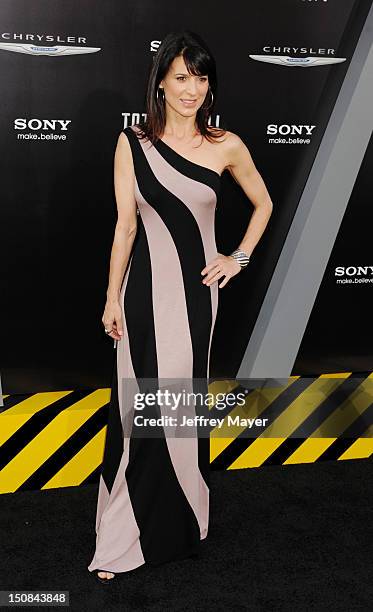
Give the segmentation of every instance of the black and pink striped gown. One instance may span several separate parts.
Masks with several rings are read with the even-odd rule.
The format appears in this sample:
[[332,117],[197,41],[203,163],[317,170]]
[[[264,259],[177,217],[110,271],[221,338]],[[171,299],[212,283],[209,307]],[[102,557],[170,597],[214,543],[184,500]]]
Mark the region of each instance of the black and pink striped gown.
[[[215,213],[220,187],[220,175],[213,170],[186,159],[160,139],[154,145],[137,137],[138,125],[123,129],[130,143],[135,171],[135,194],[138,210],[138,229],[120,292],[123,320],[123,337],[117,344],[102,472],[100,477],[96,521],[96,549],[88,571],[100,569],[116,573],[128,571],[145,563],[158,564],[187,557],[198,552],[202,540],[207,537],[209,520],[209,438],[205,436],[181,437],[168,437],[160,425],[156,436],[143,438],[130,435],[124,425],[131,413],[124,391],[126,380],[159,379],[208,380],[211,343],[218,305],[218,283],[214,282],[210,287],[203,285],[201,271],[217,254],[214,225]],[[154,406],[154,416],[160,416],[160,407]]]

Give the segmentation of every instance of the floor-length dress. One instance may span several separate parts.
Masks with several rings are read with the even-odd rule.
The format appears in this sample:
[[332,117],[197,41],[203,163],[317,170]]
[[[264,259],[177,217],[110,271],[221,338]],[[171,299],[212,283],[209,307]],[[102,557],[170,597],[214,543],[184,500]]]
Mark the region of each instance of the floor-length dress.
[[138,224],[137,233],[120,292],[123,321],[123,337],[117,344],[103,462],[99,485],[96,520],[96,549],[88,571],[100,569],[116,573],[131,570],[145,563],[158,564],[187,557],[197,552],[208,531],[209,515],[209,438],[205,435],[177,437],[168,437],[161,426],[149,437],[133,436],[126,426],[130,417],[132,426],[134,412],[126,395],[126,385],[132,380],[139,390],[145,377],[155,381],[170,378],[174,379],[208,381],[211,343],[218,305],[218,284],[203,285],[201,271],[217,254],[214,223],[221,178],[217,172],[187,159],[160,139],[154,145],[137,137],[139,127],[135,125],[123,129],[130,143],[135,172],[135,192]]

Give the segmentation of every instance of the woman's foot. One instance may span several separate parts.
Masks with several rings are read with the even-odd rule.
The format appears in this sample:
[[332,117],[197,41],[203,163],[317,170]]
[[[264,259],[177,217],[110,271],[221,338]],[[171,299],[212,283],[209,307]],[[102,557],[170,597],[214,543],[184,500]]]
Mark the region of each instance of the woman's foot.
[[103,582],[105,583],[111,580],[115,577],[115,574],[111,572],[104,571],[98,570],[96,573],[97,578],[101,581],[99,582]]

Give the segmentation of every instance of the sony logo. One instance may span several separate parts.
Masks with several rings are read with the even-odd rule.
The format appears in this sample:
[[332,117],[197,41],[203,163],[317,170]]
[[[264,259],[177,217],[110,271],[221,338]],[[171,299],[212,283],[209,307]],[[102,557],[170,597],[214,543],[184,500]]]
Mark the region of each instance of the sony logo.
[[346,274],[346,275],[351,276],[355,276],[355,275],[359,276],[363,275],[367,276],[368,274],[373,275],[373,266],[359,266],[340,267],[340,266],[335,268],[335,276],[342,276]]
[[278,133],[283,135],[292,134],[297,134],[301,135],[304,131],[308,135],[312,135],[313,130],[317,126],[313,125],[292,125],[284,124],[280,125],[274,124],[268,124],[267,127],[267,134],[276,134]]
[[26,129],[35,130],[43,129],[44,130],[56,130],[57,127],[64,131],[67,131],[67,126],[72,120],[54,119],[39,119],[35,118],[27,120],[26,118],[18,118],[14,120],[14,128],[18,130],[22,130]]

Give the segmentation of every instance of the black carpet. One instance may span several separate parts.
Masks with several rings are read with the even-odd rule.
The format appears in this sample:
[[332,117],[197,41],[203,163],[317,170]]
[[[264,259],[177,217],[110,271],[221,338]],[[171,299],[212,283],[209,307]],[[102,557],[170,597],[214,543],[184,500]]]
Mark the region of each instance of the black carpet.
[[55,490],[29,491],[0,495],[1,573],[1,590],[69,590],[71,611],[96,610],[162,612],[225,610],[261,612],[356,611],[371,612],[373,608],[373,475],[371,459],[287,466],[265,466],[255,469],[211,472],[210,527],[200,558],[180,561],[153,568],[144,565],[115,579],[112,584],[100,585],[87,569],[93,555],[97,484]]

